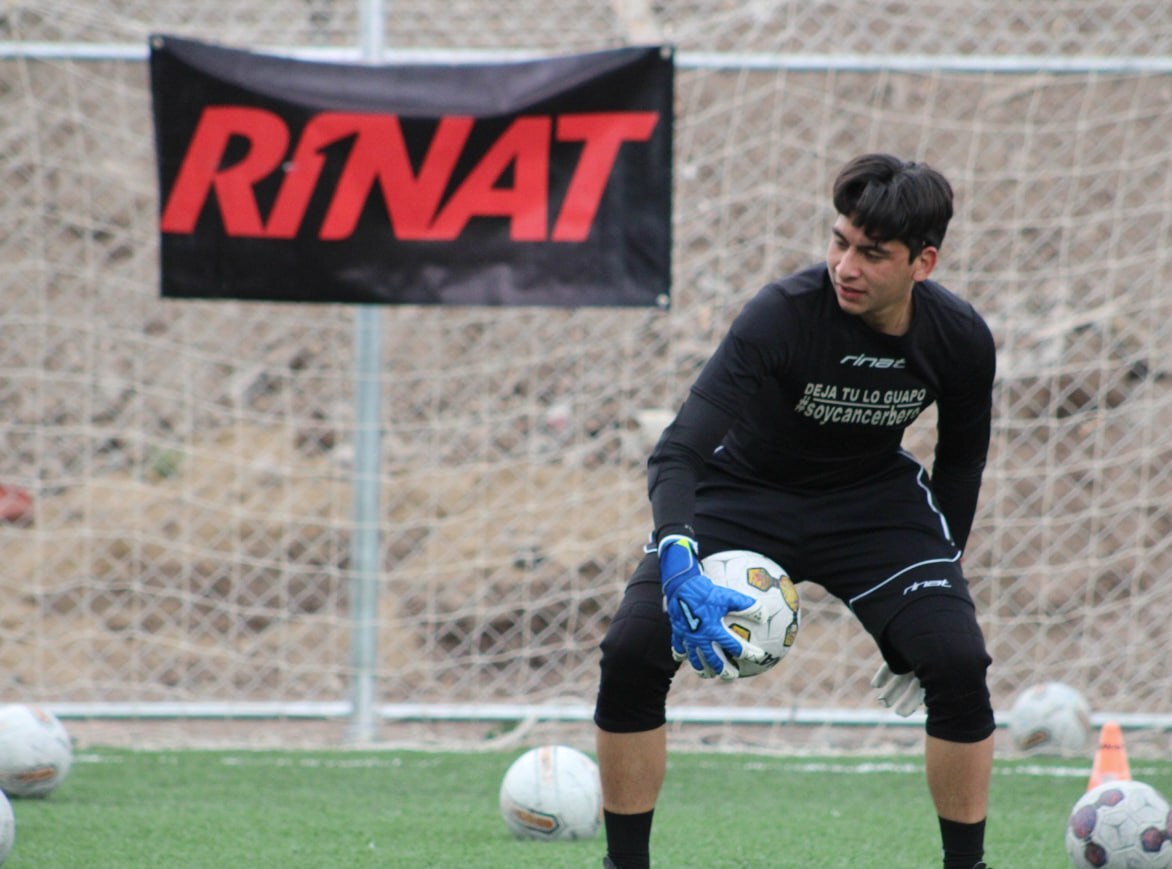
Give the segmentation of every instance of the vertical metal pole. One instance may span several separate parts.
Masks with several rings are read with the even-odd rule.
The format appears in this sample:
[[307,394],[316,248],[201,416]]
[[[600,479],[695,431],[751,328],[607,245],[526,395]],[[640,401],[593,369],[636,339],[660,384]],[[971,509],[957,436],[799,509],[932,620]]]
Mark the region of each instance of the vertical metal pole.
[[[348,736],[352,742],[372,742],[377,730],[375,684],[377,660],[378,585],[380,568],[379,506],[380,426],[381,307],[363,304],[357,308],[355,318],[355,413],[353,491],[353,527],[351,541],[351,713]],[[362,0],[361,33],[362,58],[368,63],[378,63],[383,55],[383,10],[381,0]]]

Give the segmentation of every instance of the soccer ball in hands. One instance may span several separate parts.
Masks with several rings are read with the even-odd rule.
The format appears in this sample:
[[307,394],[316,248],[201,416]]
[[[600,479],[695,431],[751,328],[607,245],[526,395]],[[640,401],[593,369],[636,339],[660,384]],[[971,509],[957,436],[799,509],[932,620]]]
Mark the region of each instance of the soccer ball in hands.
[[738,636],[764,650],[768,657],[762,663],[731,660],[741,678],[759,674],[772,668],[787,654],[794,643],[800,626],[800,606],[797,588],[782,567],[764,555],[746,550],[729,550],[710,555],[701,561],[702,572],[715,583],[764,601],[766,614],[765,622],[759,623],[734,616],[725,616],[724,623]]
[[1043,755],[1078,755],[1086,751],[1093,736],[1089,704],[1081,693],[1067,684],[1056,681],[1047,681],[1029,687],[1020,692],[1011,707],[1009,725],[1010,738],[1016,748],[1027,753]]
[[529,750],[514,761],[507,770],[501,785],[499,797],[501,815],[507,827],[518,839],[567,840],[592,838],[597,834],[602,822],[602,799],[598,767],[590,757],[580,751],[564,745],[546,745]]
[[1076,869],[1097,869],[1119,867],[1127,869],[1143,869],[1147,867],[1172,867],[1172,834],[1169,804],[1161,794],[1146,783],[1132,780],[1106,782],[1088,791],[1074,805],[1068,820],[1065,839],[1067,852]]
[[43,797],[55,790],[67,776],[72,762],[72,745],[67,731],[56,716],[41,707],[23,704],[0,704],[0,789],[9,797]]

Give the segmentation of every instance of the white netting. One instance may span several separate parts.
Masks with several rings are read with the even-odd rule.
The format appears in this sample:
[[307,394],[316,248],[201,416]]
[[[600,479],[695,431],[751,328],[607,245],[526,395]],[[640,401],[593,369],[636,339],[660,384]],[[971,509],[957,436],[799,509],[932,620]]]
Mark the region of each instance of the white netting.
[[[739,306],[763,281],[822,256],[831,218],[828,188],[837,166],[860,150],[884,149],[933,162],[954,179],[959,205],[938,276],[988,314],[1001,348],[993,452],[967,563],[996,661],[992,685],[999,709],[1027,682],[1060,677],[1087,691],[1099,709],[1170,714],[1167,613],[1172,601],[1172,369],[1166,351],[1172,337],[1172,74],[1157,71],[1066,73],[796,70],[741,61],[687,65],[688,51],[891,55],[1166,58],[1172,53],[1172,5],[1160,2],[943,2],[932,4],[467,0],[452,3],[394,2],[386,27],[388,47],[578,51],[659,39],[679,45],[673,312],[386,308],[379,313],[383,332],[379,700],[406,703],[591,703],[597,666],[596,645],[648,528],[642,466],[650,443]],[[0,524],[0,660],[4,695],[53,702],[284,702],[345,700],[350,679],[354,311],[342,307],[163,301],[158,298],[156,189],[145,63],[21,54],[33,44],[144,44],[149,32],[167,32],[239,46],[357,46],[358,2],[45,2],[0,10],[0,182],[0,484],[32,492],[34,518]],[[724,690],[681,677],[675,703],[869,709],[874,652],[844,610],[813,588],[803,587],[807,621],[794,655],[767,681]],[[926,425],[909,442],[925,457]]]

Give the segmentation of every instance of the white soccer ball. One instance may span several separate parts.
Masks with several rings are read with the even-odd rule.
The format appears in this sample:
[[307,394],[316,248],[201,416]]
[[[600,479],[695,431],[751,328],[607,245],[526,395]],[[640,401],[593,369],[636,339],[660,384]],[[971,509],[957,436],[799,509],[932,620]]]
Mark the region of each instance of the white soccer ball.
[[1169,804],[1163,796],[1148,784],[1133,780],[1106,782],[1085,793],[1074,805],[1068,820],[1065,839],[1067,852],[1076,869],[1095,869],[1121,867],[1128,869],[1145,869],[1149,867],[1172,867],[1172,832]]
[[552,841],[594,838],[602,824],[602,798],[598,767],[590,757],[580,751],[564,745],[547,745],[528,750],[511,764],[502,781],[499,798],[501,815],[507,827],[517,838]]
[[5,863],[15,842],[16,833],[14,812],[6,796],[0,791],[0,866]]
[[782,566],[763,555],[745,550],[728,550],[710,555],[701,561],[702,571],[715,583],[765,601],[766,622],[759,623],[729,615],[723,621],[737,635],[763,649],[769,657],[763,662],[732,661],[742,678],[760,674],[772,668],[787,654],[795,642],[800,625],[800,603],[796,587]]
[[1029,687],[1020,692],[1011,707],[1009,725],[1010,738],[1015,747],[1024,752],[1042,755],[1079,755],[1087,750],[1093,738],[1090,707],[1084,696],[1070,685],[1056,681],[1047,681]]
[[38,706],[22,704],[0,704],[0,789],[9,797],[46,796],[58,787],[68,774],[72,763],[72,746],[68,733],[57,717],[47,710]]

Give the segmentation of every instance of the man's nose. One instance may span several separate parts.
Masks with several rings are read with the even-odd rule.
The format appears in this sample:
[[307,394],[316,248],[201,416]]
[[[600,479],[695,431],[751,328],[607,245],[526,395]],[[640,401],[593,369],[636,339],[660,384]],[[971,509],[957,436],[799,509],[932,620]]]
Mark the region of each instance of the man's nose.
[[852,248],[843,251],[835,266],[836,275],[845,276],[854,276],[857,272],[858,259]]

